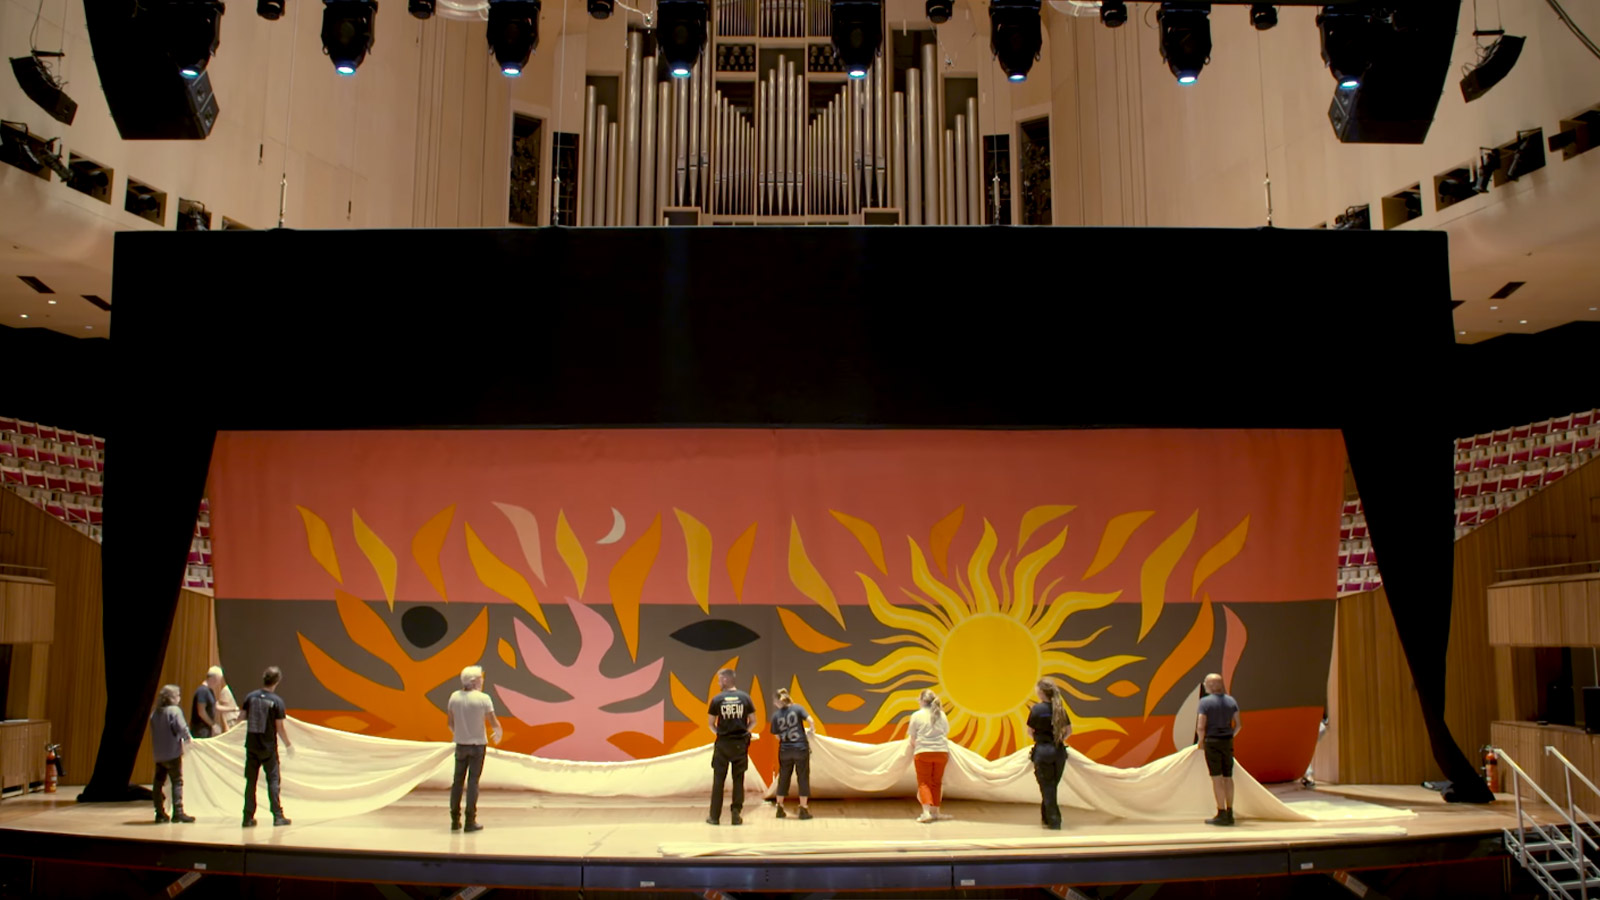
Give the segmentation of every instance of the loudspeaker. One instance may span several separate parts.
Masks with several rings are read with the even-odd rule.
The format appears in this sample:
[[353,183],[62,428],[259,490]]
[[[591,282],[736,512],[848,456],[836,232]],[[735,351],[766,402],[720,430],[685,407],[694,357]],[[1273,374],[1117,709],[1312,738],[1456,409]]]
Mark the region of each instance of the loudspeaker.
[[1520,36],[1502,35],[1491,46],[1485,59],[1465,74],[1460,83],[1464,101],[1471,102],[1479,98],[1506,77],[1518,60],[1526,39]]
[[184,78],[170,58],[160,49],[166,43],[157,32],[160,17],[136,14],[138,0],[85,0],[84,8],[95,61],[109,109],[123,140],[197,140],[206,138],[220,113],[207,71],[192,79]]
[[1582,697],[1582,706],[1584,714],[1584,728],[1587,733],[1592,734],[1600,733],[1600,687],[1586,686],[1581,689]]
[[57,121],[69,125],[73,122],[78,104],[65,94],[50,76],[39,59],[34,56],[11,58],[11,64],[16,78],[26,95]]
[[1552,683],[1547,686],[1546,699],[1546,721],[1552,725],[1574,726],[1575,722],[1574,691],[1572,684]]
[[1429,130],[1449,70],[1460,7],[1459,0],[1421,4],[1395,9],[1393,27],[1375,28],[1375,60],[1358,87],[1352,90],[1335,88],[1328,115],[1334,131],[1341,143],[1423,143]]

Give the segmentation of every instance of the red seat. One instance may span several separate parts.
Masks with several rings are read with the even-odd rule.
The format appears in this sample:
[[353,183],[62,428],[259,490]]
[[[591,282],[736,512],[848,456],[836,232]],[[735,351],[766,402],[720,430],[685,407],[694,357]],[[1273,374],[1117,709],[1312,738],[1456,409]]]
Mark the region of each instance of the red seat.
[[1527,446],[1512,451],[1510,462],[1515,463],[1524,463],[1530,460],[1532,451]]
[[1551,420],[1546,420],[1541,422],[1535,423],[1531,426],[1530,436],[1541,436],[1550,433],[1551,429]]
[[209,538],[211,534],[210,529],[210,523],[198,523],[197,532],[201,538]]
[[1491,494],[1500,490],[1501,480],[1500,476],[1492,478],[1485,478],[1480,487],[1480,492],[1486,494]]
[[52,500],[46,502],[45,507],[46,511],[59,519],[65,520],[67,517],[66,508],[61,502]]
[[89,482],[87,486],[89,495],[92,497],[98,497],[103,496],[104,485],[100,482]]
[[1552,445],[1548,444],[1540,444],[1533,448],[1531,454],[1531,459],[1535,460],[1551,458],[1552,453]]
[[1456,449],[1459,451],[1463,451],[1472,449],[1474,439],[1471,436],[1466,438],[1458,438],[1456,441]]
[[57,429],[52,426],[38,425],[38,436],[44,440],[53,441],[57,439]]
[[39,457],[38,449],[35,445],[29,444],[24,444],[16,448],[16,454],[19,458],[37,461]]
[[1532,425],[1525,425],[1513,428],[1511,436],[1513,440],[1522,440],[1527,438],[1531,435]]
[[0,417],[0,431],[13,432],[18,431],[18,422],[16,419]]
[[1471,471],[1481,471],[1490,468],[1491,464],[1491,458],[1487,455],[1475,455],[1471,462]]
[[103,451],[105,448],[105,439],[97,436],[91,440],[95,449]]
[[1491,442],[1492,438],[1491,432],[1474,436],[1473,441],[1473,447],[1476,448],[1488,446]]
[[103,524],[103,508],[90,506],[86,508],[87,518],[90,524],[97,526]]
[[199,551],[192,549],[188,555],[188,563],[191,565],[199,565],[201,562],[201,555]]
[[95,438],[91,435],[81,433],[76,435],[75,442],[79,447],[95,447]]
[[1503,466],[1509,464],[1510,460],[1510,452],[1508,448],[1497,452],[1491,456],[1491,466]]
[[19,420],[16,429],[19,433],[27,436],[36,437],[39,435],[39,426],[35,423]]
[[79,494],[87,494],[87,482],[80,478],[75,479],[69,475],[66,479],[66,490],[72,493]]
[[66,507],[66,517],[69,522],[80,523],[89,523],[86,509],[81,506],[75,505],[70,505]]
[[1457,514],[1457,525],[1471,525],[1476,524],[1479,514],[1479,510],[1464,510]]
[[54,451],[45,449],[37,450],[37,460],[41,463],[47,465],[53,465],[57,464],[57,458]]
[[46,487],[48,490],[64,492],[68,490],[66,477],[59,475],[53,475],[46,473]]
[[1552,420],[1551,425],[1552,432],[1563,432],[1570,429],[1573,423],[1573,415],[1568,415]]
[[1564,438],[1553,445],[1553,456],[1566,456],[1574,453],[1575,440],[1571,438]]
[[0,455],[11,456],[15,455],[16,448],[14,444],[8,441],[0,442]]
[[1498,516],[1500,510],[1495,507],[1488,507],[1481,511],[1478,520],[1480,524],[1485,523]]
[[1480,492],[1481,486],[1481,482],[1466,481],[1458,488],[1457,497],[1463,497],[1475,496]]
[[1564,476],[1568,471],[1564,468],[1550,469],[1546,471],[1543,481],[1546,485],[1550,484]]
[[1585,452],[1595,447],[1600,438],[1591,436],[1577,439],[1574,444],[1573,452],[1578,453]]
[[1453,470],[1457,473],[1464,473],[1472,470],[1472,460],[1468,459],[1456,459]]
[[[1575,413],[1572,418],[1572,427],[1576,428],[1588,426],[1594,422],[1594,411],[1590,411],[1579,413]],[[0,419],[0,430],[4,430],[4,421]]]
[[28,487],[41,488],[46,488],[46,478],[43,472],[29,469],[23,472],[24,485]]
[[19,469],[7,467],[0,470],[0,481],[6,484],[23,484],[23,472]]
[[201,555],[201,564],[208,567],[212,566],[212,554],[208,551],[202,550]]

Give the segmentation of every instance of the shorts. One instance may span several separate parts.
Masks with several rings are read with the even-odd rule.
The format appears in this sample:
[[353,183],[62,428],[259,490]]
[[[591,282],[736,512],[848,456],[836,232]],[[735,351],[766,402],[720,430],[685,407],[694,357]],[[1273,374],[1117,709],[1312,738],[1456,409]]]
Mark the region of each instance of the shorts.
[[1203,750],[1209,774],[1213,777],[1232,777],[1234,765],[1233,754],[1233,739],[1231,738],[1206,739],[1203,744]]

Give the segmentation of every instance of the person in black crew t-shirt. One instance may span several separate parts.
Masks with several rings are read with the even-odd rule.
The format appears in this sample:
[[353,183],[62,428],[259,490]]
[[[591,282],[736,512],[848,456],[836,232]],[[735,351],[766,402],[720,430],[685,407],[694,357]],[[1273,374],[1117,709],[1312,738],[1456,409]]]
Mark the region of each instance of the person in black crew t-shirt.
[[718,826],[723,803],[724,781],[731,771],[733,783],[731,808],[731,825],[742,825],[741,815],[744,799],[744,778],[748,765],[748,750],[755,717],[752,697],[737,688],[735,671],[723,668],[718,674],[721,691],[710,700],[708,707],[708,725],[717,735],[713,748],[712,763],[714,778],[708,823]]
[[277,666],[269,666],[263,674],[263,687],[247,695],[240,704],[241,713],[247,727],[245,746],[245,789],[243,817],[243,828],[257,825],[254,816],[257,804],[256,791],[258,772],[266,771],[269,802],[275,826],[286,826],[292,823],[284,815],[280,800],[280,769],[277,745],[280,738],[292,754],[293,746],[285,730],[286,705],[275,691],[281,681],[281,672]]
[[778,763],[779,767],[774,793],[777,819],[788,817],[784,807],[792,775],[798,781],[799,819],[806,820],[813,818],[808,808],[809,790],[810,737],[815,729],[809,715],[804,708],[792,702],[787,689],[779,688],[775,696],[776,709],[771,716],[769,734],[779,742]]
[[1214,818],[1205,820],[1206,824],[1221,826],[1234,826],[1233,740],[1239,729],[1239,708],[1234,698],[1227,694],[1222,677],[1214,673],[1205,676],[1204,687],[1208,694],[1199,703],[1196,724],[1196,736],[1202,739],[1203,751],[1213,786],[1218,812]]
[[1068,753],[1066,741],[1072,730],[1069,713],[1061,697],[1059,686],[1048,679],[1042,679],[1036,686],[1038,701],[1030,707],[1027,722],[1035,741],[1031,757],[1041,794],[1041,819],[1046,828],[1060,831],[1062,820],[1057,798],[1059,784],[1065,769]]

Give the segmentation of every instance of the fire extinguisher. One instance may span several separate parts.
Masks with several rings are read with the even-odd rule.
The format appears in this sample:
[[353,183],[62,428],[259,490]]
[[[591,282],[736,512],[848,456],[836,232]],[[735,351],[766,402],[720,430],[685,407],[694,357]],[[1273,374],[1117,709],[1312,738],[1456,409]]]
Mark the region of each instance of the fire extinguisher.
[[1487,786],[1491,793],[1499,793],[1498,761],[1497,754],[1492,746],[1485,746],[1484,775]]
[[47,748],[44,789],[45,793],[56,793],[58,780],[61,772],[61,759],[57,751],[61,748],[59,744],[49,744]]

